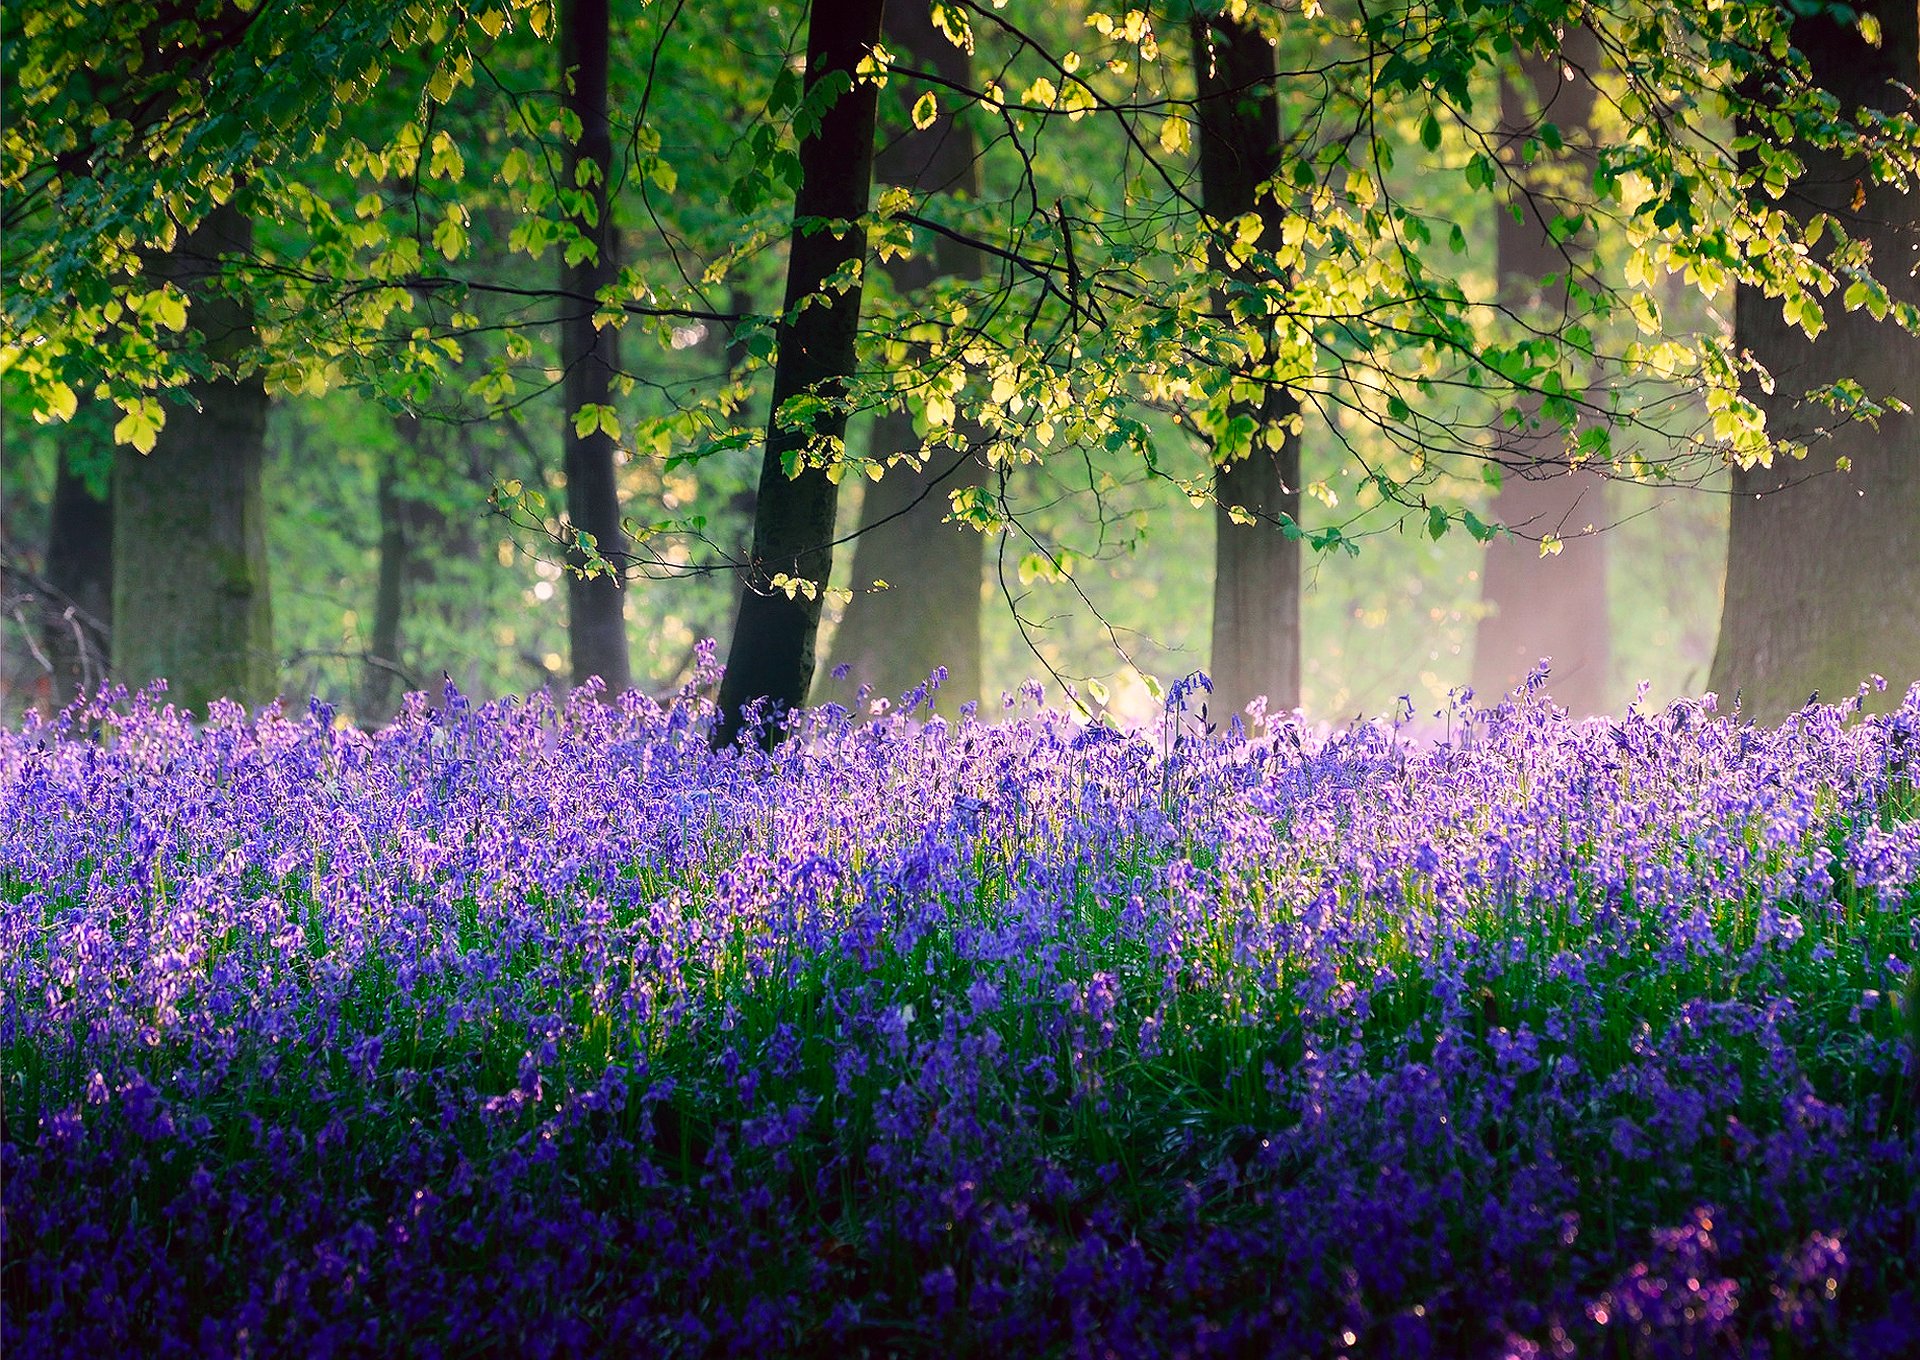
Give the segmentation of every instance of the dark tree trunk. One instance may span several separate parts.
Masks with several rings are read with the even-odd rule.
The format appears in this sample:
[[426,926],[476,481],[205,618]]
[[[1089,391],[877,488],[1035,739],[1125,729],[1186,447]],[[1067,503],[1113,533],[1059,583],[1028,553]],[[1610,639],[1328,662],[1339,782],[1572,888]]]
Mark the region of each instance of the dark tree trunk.
[[[116,459],[113,493],[113,655],[116,677],[134,688],[165,677],[173,702],[196,708],[221,695],[246,703],[263,702],[277,690],[261,478],[268,399],[258,375],[237,381],[225,378],[195,380],[186,389],[192,404],[169,404],[165,425],[150,455],[121,450]],[[215,291],[208,283],[221,254],[251,251],[252,223],[232,205],[217,208],[153,268],[156,276],[176,281],[193,299],[190,320],[215,362],[228,362],[253,343],[251,309]]]
[[[1608,486],[1604,475],[1567,469],[1562,431],[1540,426],[1537,401],[1520,402],[1529,424],[1509,433],[1499,455],[1507,470],[1491,511],[1494,521],[1517,532],[1489,543],[1483,565],[1482,600],[1487,609],[1478,624],[1472,684],[1484,703],[1517,686],[1543,657],[1551,660],[1548,693],[1572,715],[1583,716],[1606,711],[1611,655],[1605,535],[1582,530],[1604,528]],[[1576,262],[1548,233],[1551,219],[1574,208],[1563,200],[1567,187],[1584,180],[1564,162],[1543,157],[1527,170],[1520,169],[1520,147],[1541,119],[1560,128],[1571,157],[1591,148],[1592,76],[1601,57],[1592,30],[1573,29],[1559,52],[1522,56],[1520,78],[1502,81],[1502,151],[1526,188],[1519,222],[1505,209],[1496,210],[1500,304],[1512,314],[1556,330],[1566,308],[1568,275]],[[1550,532],[1564,544],[1559,554],[1541,557],[1537,540]],[[1569,63],[1577,69],[1571,81],[1563,73]]]
[[[1263,695],[1274,713],[1295,708],[1300,700],[1301,637],[1300,614],[1301,558],[1299,540],[1282,531],[1299,513],[1300,442],[1286,427],[1302,411],[1298,397],[1270,383],[1259,399],[1234,404],[1228,418],[1251,417],[1255,425],[1250,448],[1241,456],[1219,457],[1216,479],[1216,546],[1211,671],[1213,712],[1227,718]],[[1256,191],[1278,169],[1280,125],[1272,46],[1253,26],[1224,17],[1196,14],[1190,24],[1197,75],[1202,203],[1209,217],[1226,221],[1256,211],[1267,221],[1268,246],[1277,245],[1277,209]],[[1229,287],[1218,295],[1215,306],[1224,311],[1234,295]],[[1251,525],[1235,522],[1235,509],[1253,515]]]
[[[382,721],[391,716],[393,686],[399,674],[399,659],[406,578],[409,570],[409,537],[402,499],[399,493],[399,455],[391,452],[380,468],[376,491],[379,532],[375,603],[359,702],[361,720],[369,723]],[[418,421],[406,416],[398,422],[400,437],[411,447],[417,447]]]
[[[853,595],[834,639],[833,662],[848,666],[850,684],[870,684],[881,695],[897,695],[923,683],[941,665],[949,672],[940,693],[941,707],[952,708],[980,698],[982,679],[981,589],[986,539],[972,528],[944,522],[953,490],[980,484],[985,470],[979,459],[941,446],[932,450],[925,468],[895,467],[865,489],[851,572]],[[883,182],[913,188],[918,194],[955,193],[976,199],[980,192],[978,153],[973,135],[946,106],[928,127],[908,131],[877,151],[873,174]],[[935,72],[960,90],[973,86],[972,57],[936,30],[926,4],[895,4],[885,17],[885,39],[915,67]],[[975,249],[941,237],[931,250],[884,266],[895,288],[904,295],[924,288],[942,277],[979,278],[983,262]],[[881,459],[920,444],[908,413],[887,412],[872,423],[870,454]],[[895,80],[903,107],[910,108],[919,92],[911,83]],[[977,430],[962,418],[961,431],[971,437]],[[875,580],[888,581],[889,590],[871,591]]]
[[109,633],[112,615],[113,574],[111,501],[96,497],[64,457],[60,458],[48,532],[45,566],[46,581],[59,595],[46,602],[44,648],[53,668],[51,682],[55,701],[64,704],[78,692],[91,693],[107,678]]
[[[821,467],[798,466],[790,477],[785,464],[815,439],[842,442],[848,418],[842,405],[846,382],[853,372],[861,290],[857,281],[840,293],[825,288],[826,280],[845,265],[864,258],[867,238],[855,221],[868,208],[878,92],[871,83],[854,83],[857,63],[879,40],[883,0],[816,0],[810,10],[805,83],[808,92],[830,79],[839,93],[799,145],[801,182],[796,197],[784,309],[778,332],[773,394],[755,512],[754,539],[719,700],[721,718],[714,740],[729,744],[741,732],[743,705],[765,700],[772,723],[762,734],[769,743],[778,738],[781,712],[805,704],[811,682],[821,602],[829,577],[837,489]],[[824,399],[826,409],[793,429],[779,420],[781,404],[805,393]],[[784,591],[771,584],[779,574],[813,585],[812,594]],[[819,226],[820,218],[836,221],[835,230]]]
[[[1843,312],[1837,294],[1826,301],[1827,330],[1814,343],[1783,320],[1779,302],[1741,287],[1735,305],[1736,348],[1750,351],[1775,379],[1775,394],[1749,393],[1766,411],[1770,433],[1808,442],[1808,458],[1734,472],[1725,601],[1710,685],[1728,706],[1738,690],[1747,714],[1771,720],[1802,706],[1815,691],[1830,703],[1849,696],[1870,673],[1887,678],[1891,703],[1920,672],[1920,416],[1890,414],[1875,431],[1861,424],[1842,428],[1830,440],[1815,437],[1834,415],[1803,400],[1807,391],[1847,376],[1858,380],[1868,394],[1920,402],[1920,340],[1864,311]],[[1825,212],[1854,238],[1872,242],[1874,272],[1895,299],[1920,304],[1920,284],[1910,272],[1920,234],[1920,214],[1912,197],[1868,183],[1867,167],[1845,155],[1800,147],[1807,174],[1789,195],[1789,207],[1803,219]],[[1920,85],[1920,9],[1906,1],[1860,5],[1881,20],[1882,43],[1870,48],[1853,28],[1824,17],[1797,21],[1792,34],[1822,87],[1834,94],[1850,117],[1857,109],[1905,110],[1906,98],[1894,84]],[[1851,471],[1834,471],[1837,456],[1851,459]]]
[[616,281],[616,240],[608,188],[613,158],[607,99],[609,35],[608,0],[563,0],[561,28],[562,63],[572,75],[566,106],[580,119],[582,133],[568,155],[565,184],[575,186],[580,166],[592,165],[592,212],[574,219],[581,233],[596,246],[594,255],[562,269],[567,311],[561,323],[567,513],[573,527],[592,536],[597,553],[617,569],[584,576],[585,554],[573,553],[567,580],[572,678],[577,685],[596,675],[605,681],[609,695],[622,693],[632,684],[621,573],[625,549],[615,471],[616,441],[597,426],[584,436],[576,434],[575,416],[584,405],[612,406],[619,362],[617,329],[594,327],[595,298]]

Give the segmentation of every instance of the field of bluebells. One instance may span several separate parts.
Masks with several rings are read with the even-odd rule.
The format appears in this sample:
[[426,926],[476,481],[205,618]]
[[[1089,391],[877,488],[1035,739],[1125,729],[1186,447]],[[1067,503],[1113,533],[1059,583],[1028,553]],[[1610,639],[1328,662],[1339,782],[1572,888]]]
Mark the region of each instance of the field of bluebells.
[[1920,690],[1881,717],[1813,707],[1769,730],[1691,703],[1575,726],[1537,697],[1438,715],[1436,728],[1208,733],[1182,685],[1163,729],[1124,734],[1041,706],[1037,688],[985,721],[811,711],[777,752],[709,752],[704,702],[413,699],[384,730],[221,707],[196,725],[152,697],[109,697],[0,735],[0,1072],[4,1101],[0,1322],[7,1356],[694,1355],[1911,1356],[1920,1342],[1920,1165],[1909,966],[1920,952]]

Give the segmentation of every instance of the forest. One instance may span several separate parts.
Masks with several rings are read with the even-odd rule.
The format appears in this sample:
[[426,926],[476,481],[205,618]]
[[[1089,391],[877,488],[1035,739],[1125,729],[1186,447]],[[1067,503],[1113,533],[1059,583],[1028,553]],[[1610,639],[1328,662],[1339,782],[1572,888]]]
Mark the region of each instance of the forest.
[[[298,11],[156,6],[28,6],[7,41],[5,492],[8,706],[60,704],[110,675],[134,688],[163,676],[183,701],[316,694],[371,722],[444,674],[482,695],[602,679],[665,695],[692,674],[695,643],[719,638],[742,690],[775,702],[901,695],[944,666],[952,705],[1049,677],[1089,709],[1143,717],[1160,683],[1205,668],[1231,714],[1255,696],[1332,721],[1469,686],[1492,699],[1548,658],[1555,695],[1576,714],[1618,711],[1645,679],[1664,697],[1715,689],[1766,715],[1920,671],[1914,612],[1919,475],[1902,456],[1917,364],[1903,19],[1740,7],[1467,6],[1355,13],[1279,4],[1178,15],[909,4],[889,16],[716,8],[351,6],[314,32]],[[806,84],[814,33],[844,43],[848,103]],[[826,367],[777,368],[800,344]]]
[[0,44],[0,1340],[11,1354],[747,1354],[1905,1356],[1920,1329],[1920,131],[1920,5],[1911,0],[1097,0],[8,0]]

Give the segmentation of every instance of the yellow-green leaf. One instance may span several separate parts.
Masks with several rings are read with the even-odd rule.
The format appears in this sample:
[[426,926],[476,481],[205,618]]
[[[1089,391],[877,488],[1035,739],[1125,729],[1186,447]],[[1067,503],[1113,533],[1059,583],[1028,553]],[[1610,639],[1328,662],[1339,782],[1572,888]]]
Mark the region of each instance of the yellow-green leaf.
[[63,422],[73,417],[77,410],[77,398],[72,388],[63,382],[55,382],[44,392],[45,418]]
[[130,445],[142,454],[150,453],[156,445],[158,434],[165,419],[157,403],[145,398],[131,410],[127,411],[114,427],[113,436],[116,443]]

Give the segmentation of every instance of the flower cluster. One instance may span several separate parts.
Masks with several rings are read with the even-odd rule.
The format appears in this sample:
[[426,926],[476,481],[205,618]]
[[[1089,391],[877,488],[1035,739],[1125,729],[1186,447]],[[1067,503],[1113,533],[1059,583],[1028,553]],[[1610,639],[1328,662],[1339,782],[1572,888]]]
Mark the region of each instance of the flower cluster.
[[1920,952],[1920,689],[1884,716],[1817,707],[1766,730],[1689,703],[1576,726],[1534,694],[1485,712],[1458,705],[1438,740],[1389,727],[1121,733],[1026,703],[999,723],[810,711],[776,751],[710,749],[704,701],[541,697],[474,707],[450,688],[377,732],[219,705],[200,723],[147,696],[110,695],[0,736],[0,1323],[9,1355],[778,1354],[842,1350],[1154,1355],[1903,1355],[1920,1321],[1920,1126],[1910,965]]

